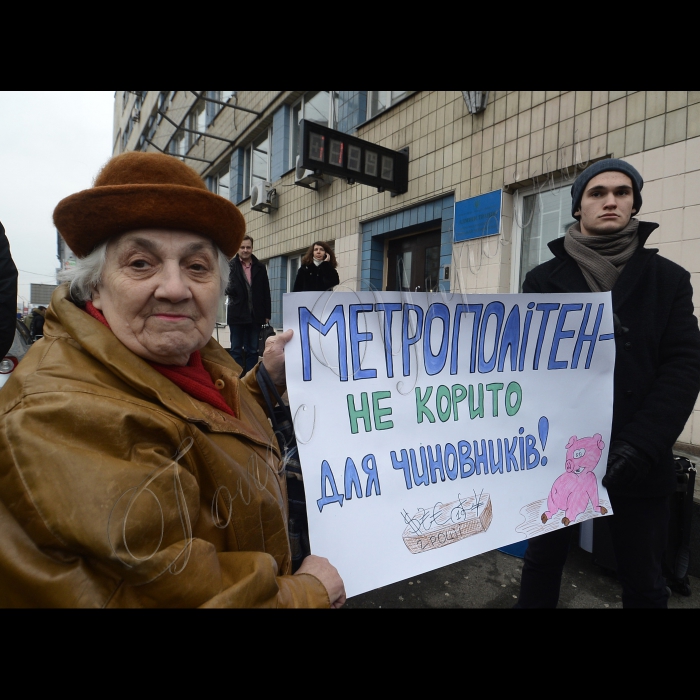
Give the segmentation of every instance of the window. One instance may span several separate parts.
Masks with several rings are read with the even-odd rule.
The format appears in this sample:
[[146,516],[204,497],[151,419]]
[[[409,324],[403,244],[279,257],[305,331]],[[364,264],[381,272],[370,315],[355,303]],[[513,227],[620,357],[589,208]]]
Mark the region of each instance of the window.
[[[169,91],[161,91],[158,97],[158,101],[157,108],[158,112],[166,111],[168,106],[168,99]],[[159,113],[157,116],[157,123],[160,124],[162,117]]]
[[243,197],[246,198],[250,196],[253,187],[261,182],[270,180],[269,165],[270,167],[269,148],[270,139],[268,129],[245,149],[244,160]]
[[[188,116],[188,129],[199,132],[204,132],[206,128],[206,119],[204,103],[200,101],[193,107]],[[195,145],[199,141],[201,134],[195,134],[190,131],[188,134],[188,149]]]
[[122,134],[122,139],[121,150],[122,152],[126,151],[127,144],[131,135],[133,126],[133,122],[130,116],[125,126],[124,130]]
[[527,273],[538,265],[549,260],[553,257],[548,247],[548,243],[564,235],[575,220],[571,215],[570,183],[563,187],[535,189],[525,193],[522,197],[517,195],[514,214],[514,225],[515,241],[520,236],[519,259],[515,261],[516,283],[513,287],[519,292],[522,288],[522,284]]
[[221,103],[225,103],[236,93],[232,91],[206,91],[206,106],[205,110],[206,118],[205,120],[207,128],[224,108]]
[[300,153],[300,146],[299,139],[300,133],[299,122],[304,119],[335,129],[337,122],[338,93],[329,91],[308,92],[292,107],[291,134],[290,144],[292,165],[296,165],[296,158]]
[[404,97],[408,91],[368,91],[368,118],[375,117],[378,113],[387,109]]
[[181,160],[187,151],[187,141],[186,136],[184,132],[178,131],[173,137],[170,143],[170,153],[176,155],[180,156]]
[[[209,100],[215,100],[219,102],[227,102],[232,96],[237,93],[234,91],[207,91],[204,93]],[[218,111],[218,109],[222,106],[214,103]]]
[[211,191],[227,199],[230,199],[230,161],[227,160],[224,166],[215,174],[210,179],[210,187]]
[[157,108],[154,108],[146,123],[142,133],[139,139],[139,149],[147,150],[149,144],[148,141],[152,141],[159,121],[159,116],[157,113]]

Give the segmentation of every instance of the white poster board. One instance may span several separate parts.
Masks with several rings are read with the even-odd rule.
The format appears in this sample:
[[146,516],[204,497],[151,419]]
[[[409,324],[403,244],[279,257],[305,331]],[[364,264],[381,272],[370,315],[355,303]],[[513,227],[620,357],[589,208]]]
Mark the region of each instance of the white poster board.
[[605,470],[611,428],[615,347],[610,293],[578,294],[461,295],[387,292],[288,293],[284,297],[284,327],[295,332],[286,349],[287,385],[303,471],[312,553],[327,557],[338,569],[351,596],[503,546],[612,512],[607,492],[600,483]]

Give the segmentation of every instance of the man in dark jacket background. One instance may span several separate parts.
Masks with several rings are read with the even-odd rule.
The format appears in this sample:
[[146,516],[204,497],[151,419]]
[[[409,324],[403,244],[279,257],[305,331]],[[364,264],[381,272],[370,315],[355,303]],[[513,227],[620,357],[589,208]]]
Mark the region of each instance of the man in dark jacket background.
[[15,333],[17,314],[17,288],[18,272],[11,256],[9,243],[2,223],[0,223],[0,361],[4,357],[12,345]]
[[238,254],[230,262],[229,284],[225,292],[228,296],[227,322],[230,328],[231,344],[231,354],[234,359],[243,369],[243,375],[254,367],[258,360],[258,339],[261,326],[271,319],[271,297],[267,272],[265,267],[253,254],[253,239],[247,235],[242,241]]
[[46,307],[42,306],[38,306],[34,311],[33,319],[32,319],[30,327],[30,333],[33,339],[36,340],[41,337],[43,337],[43,330],[45,318]]
[[[670,496],[676,488],[672,448],[693,409],[700,387],[700,333],[694,312],[689,272],[643,245],[658,224],[631,218],[641,210],[643,180],[636,168],[618,159],[607,159],[591,165],[578,176],[571,189],[573,216],[578,220],[563,237],[548,244],[555,258],[531,270],[523,284],[524,293],[547,293],[611,291],[616,338],[613,417],[608,463],[603,483],[608,490],[614,514],[608,520],[622,590],[623,607],[667,607],[667,589],[661,566],[667,543]],[[557,605],[563,568],[568,551],[571,530],[566,527],[530,540],[525,556],[518,608],[551,608]]]

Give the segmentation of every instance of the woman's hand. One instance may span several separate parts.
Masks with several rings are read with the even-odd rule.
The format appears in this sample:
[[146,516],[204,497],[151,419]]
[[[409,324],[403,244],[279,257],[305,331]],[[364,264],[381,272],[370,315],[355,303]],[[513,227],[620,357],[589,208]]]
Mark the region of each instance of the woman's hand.
[[325,254],[324,260],[325,262],[329,262],[330,260],[330,254],[328,253]]
[[262,362],[276,386],[282,387],[286,386],[284,346],[290,341],[294,332],[290,329],[282,333],[272,336],[267,339]]
[[346,596],[343,582],[337,570],[326,558],[313,555],[309,555],[303,561],[300,567],[295,573],[295,575],[304,574],[310,574],[317,578],[324,586],[328,593],[331,604],[331,608],[340,608],[346,602]]

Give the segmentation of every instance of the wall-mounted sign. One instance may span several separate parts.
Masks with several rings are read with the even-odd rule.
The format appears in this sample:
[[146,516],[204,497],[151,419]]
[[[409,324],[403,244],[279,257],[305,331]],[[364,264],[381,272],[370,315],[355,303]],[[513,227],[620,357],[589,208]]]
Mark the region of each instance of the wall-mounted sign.
[[375,187],[380,191],[388,190],[400,195],[408,190],[408,155],[403,152],[391,150],[307,120],[301,120],[301,136],[302,150],[299,161],[301,168],[327,174]]
[[48,305],[50,302],[52,294],[58,285],[31,283],[30,286],[30,303],[40,305]]
[[454,242],[469,240],[494,235],[500,233],[502,192],[500,189],[495,191],[463,200],[455,203],[454,230]]

